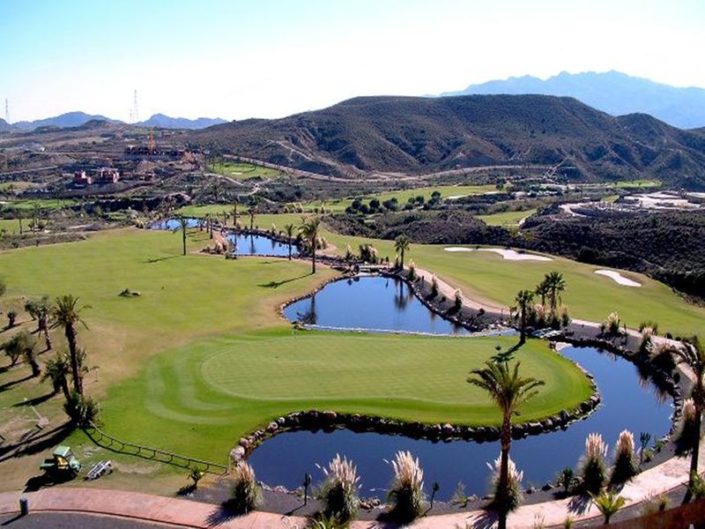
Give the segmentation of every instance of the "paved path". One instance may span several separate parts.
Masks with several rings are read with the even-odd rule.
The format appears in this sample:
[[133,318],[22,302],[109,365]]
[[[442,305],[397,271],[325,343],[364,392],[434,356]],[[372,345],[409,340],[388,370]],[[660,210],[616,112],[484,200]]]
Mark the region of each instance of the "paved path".
[[[306,526],[306,519],[265,512],[257,512],[241,517],[233,517],[216,505],[134,492],[70,487],[56,487],[25,494],[14,492],[0,494],[0,515],[12,515],[18,511],[18,502],[21,495],[29,499],[30,512],[73,512],[115,516],[144,522],[173,524],[177,526],[198,528],[249,529],[302,528]],[[600,517],[599,512],[588,502],[582,501],[579,497],[523,506],[509,516],[509,527],[519,529],[532,529],[537,520],[542,520],[546,526],[562,524],[569,515],[577,521]],[[636,504],[652,496],[681,486],[687,478],[689,467],[689,458],[673,458],[636,476],[620,493],[627,501],[627,506]],[[414,529],[434,529],[464,527],[475,528],[490,528],[495,519],[483,510],[466,512],[422,518],[411,525]],[[385,527],[377,521],[358,521],[351,524],[351,529],[369,529]],[[702,448],[701,462],[705,457],[705,447]]]

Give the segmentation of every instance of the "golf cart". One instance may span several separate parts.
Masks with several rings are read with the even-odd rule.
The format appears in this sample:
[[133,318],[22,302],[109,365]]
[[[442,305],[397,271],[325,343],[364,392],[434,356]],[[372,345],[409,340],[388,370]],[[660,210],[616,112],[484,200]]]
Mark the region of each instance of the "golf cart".
[[52,458],[46,460],[40,465],[40,469],[51,475],[72,478],[76,476],[81,469],[81,465],[79,461],[74,455],[70,447],[66,446],[57,446],[53,452]]

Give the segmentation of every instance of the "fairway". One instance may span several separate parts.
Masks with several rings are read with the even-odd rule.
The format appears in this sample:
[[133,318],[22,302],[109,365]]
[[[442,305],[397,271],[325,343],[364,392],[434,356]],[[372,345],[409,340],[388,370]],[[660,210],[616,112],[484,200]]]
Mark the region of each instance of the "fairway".
[[284,174],[277,170],[245,162],[238,162],[227,160],[223,160],[208,164],[208,170],[212,171],[219,174],[233,178],[237,180],[247,180],[253,178],[279,178]]
[[511,211],[486,215],[479,215],[477,218],[489,225],[507,227],[518,226],[523,219],[527,218],[535,213],[537,209],[528,209],[530,210],[518,211]]
[[[222,460],[239,436],[289,412],[312,409],[330,409],[341,412],[365,413],[414,421],[466,424],[498,424],[501,419],[496,407],[483,392],[465,382],[469,370],[478,367],[495,352],[495,346],[510,347],[516,338],[450,338],[310,332],[292,333],[285,330],[215,338],[166,352],[151,359],[140,376],[111,390],[104,406],[106,424],[117,434],[217,461]],[[545,380],[547,385],[523,410],[522,421],[543,417],[575,405],[590,395],[589,383],[577,368],[541,342],[531,341],[517,354],[522,363],[522,373]]]
[[418,188],[384,192],[375,194],[363,195],[336,200],[314,201],[304,205],[304,209],[309,212],[322,205],[327,212],[344,212],[346,208],[352,204],[354,198],[360,198],[363,202],[368,204],[370,200],[377,199],[380,203],[393,198],[397,198],[400,209],[405,205],[410,198],[422,196],[425,202],[431,201],[432,192],[439,192],[442,199],[460,198],[465,196],[492,193],[497,191],[496,187],[492,185],[454,185],[450,186],[422,187]]

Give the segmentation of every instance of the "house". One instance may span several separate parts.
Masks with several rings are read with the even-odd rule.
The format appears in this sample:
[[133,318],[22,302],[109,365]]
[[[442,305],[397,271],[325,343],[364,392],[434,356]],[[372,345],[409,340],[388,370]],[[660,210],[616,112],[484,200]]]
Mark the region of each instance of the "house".
[[109,167],[102,167],[97,171],[96,178],[96,183],[103,184],[114,184],[118,182],[120,177],[119,172],[117,169]]
[[88,176],[85,171],[75,171],[72,183],[74,187],[85,187],[91,185],[93,181],[92,177]]

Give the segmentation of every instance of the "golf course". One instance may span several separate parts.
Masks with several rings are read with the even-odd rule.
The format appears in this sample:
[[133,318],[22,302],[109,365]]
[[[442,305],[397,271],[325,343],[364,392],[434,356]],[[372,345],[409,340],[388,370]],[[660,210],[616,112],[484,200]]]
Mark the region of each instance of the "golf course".
[[[325,266],[312,275],[309,261],[253,257],[228,260],[198,252],[210,242],[206,231],[188,230],[188,254],[182,257],[180,233],[130,228],[98,232],[84,241],[0,252],[0,267],[8,289],[2,300],[3,311],[17,310],[19,329],[33,330],[35,325],[22,309],[27,299],[73,293],[83,306],[77,340],[87,353],[86,390],[100,402],[103,429],[115,437],[226,465],[229,451],[241,436],[284,414],[307,409],[326,409],[432,423],[498,425],[502,415],[482,390],[465,383],[469,370],[481,368],[498,346],[504,351],[516,344],[516,336],[459,338],[295,330],[277,311],[284,302],[309,292],[338,274]],[[492,252],[448,252],[441,246],[411,245],[407,258],[475,298],[508,306],[519,289],[534,287],[547,271],[563,272],[567,286],[563,297],[573,317],[600,321],[615,309],[631,327],[646,319],[658,321],[662,329],[685,334],[696,332],[705,311],[685,302],[665,286],[638,274],[627,274],[643,286],[629,289],[593,272],[595,268],[554,257],[552,261],[509,261]],[[530,340],[517,352],[523,375],[545,381],[545,387],[522,410],[522,422],[546,417],[584,401],[592,392],[589,381],[577,366],[538,340]],[[50,383],[23,376],[29,368],[21,366],[0,372],[0,406],[8,419],[3,434],[30,427],[37,419],[22,400],[31,398],[38,412],[57,427],[64,420],[61,395],[49,398]],[[149,471],[139,465],[130,481],[147,490],[168,490],[184,471],[165,466]],[[363,240],[324,231],[331,253],[369,241],[393,259],[392,241]],[[83,432],[73,431],[66,440],[87,464],[104,457]],[[34,465],[10,461],[14,471],[3,487],[18,487],[35,472]],[[266,227],[300,221],[298,215],[257,215],[257,223]],[[136,461],[129,456],[110,454],[129,469]],[[53,337],[56,348],[64,347],[64,337],[57,328]],[[137,294],[129,297],[118,296],[125,288]],[[39,354],[42,363],[55,353]],[[15,330],[3,330],[5,341]]]

